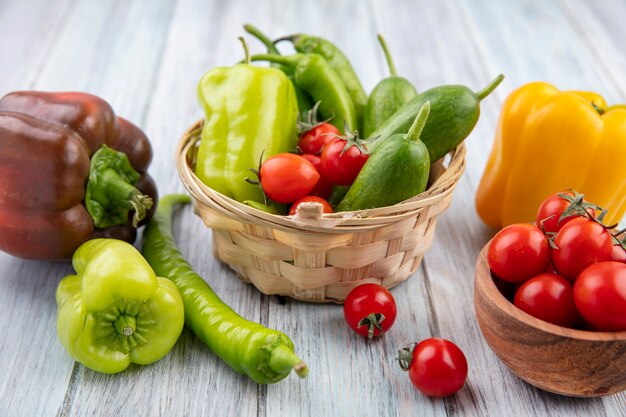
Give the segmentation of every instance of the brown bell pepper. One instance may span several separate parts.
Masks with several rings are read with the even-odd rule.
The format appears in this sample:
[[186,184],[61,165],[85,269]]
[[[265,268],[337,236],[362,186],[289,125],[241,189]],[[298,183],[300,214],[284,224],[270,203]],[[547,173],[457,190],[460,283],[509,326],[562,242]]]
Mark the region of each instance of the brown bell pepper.
[[136,227],[150,218],[157,200],[157,188],[147,171],[152,157],[151,145],[144,133],[137,127],[123,118],[117,117],[108,103],[93,95],[75,92],[57,93],[22,91],[9,94],[0,99],[0,250],[22,258],[60,260],[69,260],[77,247],[89,238],[110,237],[132,242],[136,236]]

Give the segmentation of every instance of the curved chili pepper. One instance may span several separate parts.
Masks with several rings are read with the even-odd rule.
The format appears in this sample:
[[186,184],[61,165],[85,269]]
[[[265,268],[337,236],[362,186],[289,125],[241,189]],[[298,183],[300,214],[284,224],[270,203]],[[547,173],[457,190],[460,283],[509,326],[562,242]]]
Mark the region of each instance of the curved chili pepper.
[[[136,235],[131,218],[132,204],[128,199],[130,189],[132,195],[141,196],[140,210],[146,213],[144,221],[151,216],[150,201],[157,198],[156,186],[146,171],[151,161],[152,151],[149,141],[141,130],[124,119],[117,117],[108,103],[98,97],[84,93],[54,93],[31,91],[9,93],[0,100],[0,176],[2,183],[0,190],[0,250],[25,258],[67,260],[81,243],[93,237],[112,237],[132,242]],[[94,167],[101,158],[92,158],[105,144],[109,149],[102,153],[109,162],[99,163],[106,171],[112,169],[111,160],[129,158],[123,171],[113,167],[114,172],[128,177],[123,181],[100,178],[101,170]],[[87,207],[92,203],[109,208],[99,214],[91,216]],[[115,221],[101,221],[110,214],[110,208],[117,212]],[[90,176],[99,178],[99,186],[89,181]],[[90,197],[86,197],[86,188],[91,188]]]
[[294,83],[310,94],[315,102],[320,101],[319,111],[324,119],[329,119],[331,123],[341,131],[343,131],[346,123],[350,130],[358,129],[356,112],[353,102],[343,82],[337,73],[321,55],[310,53],[306,54],[296,54],[285,56],[270,54],[257,54],[250,57],[251,61],[266,61],[282,65],[292,72]]
[[284,333],[247,320],[240,316],[220,299],[203,278],[196,273],[182,256],[177,247],[172,234],[171,218],[174,206],[189,203],[190,197],[180,194],[171,194],[162,198],[155,215],[144,231],[142,253],[157,275],[169,278],[176,285],[183,299],[185,314],[185,323],[201,341],[234,370],[249,377],[259,384],[274,383],[286,378],[293,369],[301,378],[308,374],[308,367],[294,352],[293,342]]
[[[367,95],[355,71],[350,62],[343,52],[335,45],[329,41],[320,37],[303,34],[295,34],[278,39],[276,42],[287,40],[292,42],[297,52],[304,53],[312,53],[320,55],[326,59],[331,68],[336,71],[346,88],[354,104],[358,125],[352,125],[351,128],[361,131],[363,116],[367,100]],[[344,126],[337,126],[341,131]]]

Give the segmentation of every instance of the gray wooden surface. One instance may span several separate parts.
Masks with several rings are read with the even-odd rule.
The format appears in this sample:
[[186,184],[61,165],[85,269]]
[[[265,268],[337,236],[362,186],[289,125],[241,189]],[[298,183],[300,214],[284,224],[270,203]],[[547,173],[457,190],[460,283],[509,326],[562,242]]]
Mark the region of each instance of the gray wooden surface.
[[[366,1],[124,0],[0,0],[0,95],[19,89],[87,91],[102,96],[123,116],[143,127],[153,143],[155,156],[151,170],[162,194],[184,191],[174,166],[174,150],[180,134],[201,115],[195,94],[196,82],[205,71],[216,65],[229,65],[242,57],[237,37],[243,33],[241,25],[250,21],[273,37],[299,31],[321,35],[335,41],[348,54],[368,91],[387,71],[374,34],[383,32],[395,56],[397,68],[421,90],[443,83],[460,83],[479,89],[501,71],[507,77],[494,94],[483,102],[481,119],[468,140],[467,170],[455,193],[452,206],[439,220],[435,240],[421,267],[410,279],[393,290],[400,309],[395,327],[382,339],[368,344],[346,329],[341,307],[288,301],[284,305],[238,280],[231,271],[211,258],[210,233],[188,207],[181,211],[175,222],[177,239],[184,254],[227,303],[247,317],[290,334],[300,355],[309,363],[312,372],[306,380],[291,377],[273,386],[259,386],[230,370],[186,330],[170,354],[152,366],[134,367],[118,375],[101,375],[74,363],[56,339],[54,293],[59,280],[72,270],[68,264],[22,260],[0,253],[0,417],[97,416],[419,416],[626,416],[626,393],[598,399],[575,399],[545,393],[517,379],[492,353],[480,335],[473,312],[473,268],[480,249],[493,233],[478,220],[472,201],[493,137],[500,106],[509,91],[526,82],[543,79],[565,89],[592,89],[604,94],[610,103],[626,102],[626,2],[604,0],[496,1],[490,0],[394,1],[370,0]],[[431,336],[446,337],[456,342],[466,353],[470,369],[467,385],[455,396],[434,400],[417,393],[394,360],[398,347]],[[263,49],[251,39],[254,50]]]

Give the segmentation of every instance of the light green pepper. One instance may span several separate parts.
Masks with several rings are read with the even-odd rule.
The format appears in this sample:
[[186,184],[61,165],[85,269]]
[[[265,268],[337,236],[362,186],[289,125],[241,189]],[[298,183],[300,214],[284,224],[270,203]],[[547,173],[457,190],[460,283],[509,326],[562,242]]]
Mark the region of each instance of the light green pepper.
[[112,239],[94,239],[86,242],[77,249],[72,260],[76,273],[61,280],[56,292],[56,299],[58,307],[57,332],[62,345],[74,359],[90,369],[105,373],[115,373],[123,371],[132,363],[145,365],[159,360],[171,350],[181,333],[184,322],[184,312],[182,299],[176,287],[171,281],[156,276],[149,264],[133,246],[123,241]]
[[214,190],[240,202],[247,200],[265,203],[261,187],[245,182],[245,178],[256,179],[249,169],[258,169],[261,156],[265,158],[295,149],[297,141],[296,125],[298,114],[298,106],[293,85],[284,73],[278,69],[250,65],[246,46],[246,63],[238,64],[231,67],[220,67],[212,69],[201,78],[198,87],[198,99],[206,115],[196,162],[195,172],[199,179]]

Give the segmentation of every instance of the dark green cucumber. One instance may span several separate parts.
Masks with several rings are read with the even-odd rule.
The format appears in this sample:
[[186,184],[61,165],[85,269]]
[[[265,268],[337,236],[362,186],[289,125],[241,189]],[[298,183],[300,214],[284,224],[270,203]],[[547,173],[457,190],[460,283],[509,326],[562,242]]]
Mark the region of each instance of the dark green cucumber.
[[377,150],[372,153],[336,210],[337,212],[369,209],[393,205],[410,198],[424,191],[428,180],[430,165],[428,150],[420,138],[429,116],[430,104],[427,100],[417,114],[407,134],[396,134],[383,139],[382,143]]
[[417,92],[413,84],[406,79],[397,75],[395,65],[384,38],[379,33],[378,38],[384,53],[389,69],[391,75],[378,83],[371,92],[367,100],[363,118],[363,131],[362,136],[366,138],[401,107],[410,100],[417,96]]
[[[475,93],[467,87],[459,85],[446,85],[432,88],[421,93],[403,106],[390,117],[369,136],[374,137],[378,136],[383,139],[398,133],[406,133],[413,122],[415,116],[426,101],[430,101],[431,105],[430,115],[422,133],[421,140],[428,148],[431,163],[438,160],[457,146],[467,137],[477,123],[480,112],[480,101],[490,94],[500,83],[504,77],[501,73],[484,89]],[[382,141],[378,140],[367,146],[371,151],[375,151],[380,145]]]

